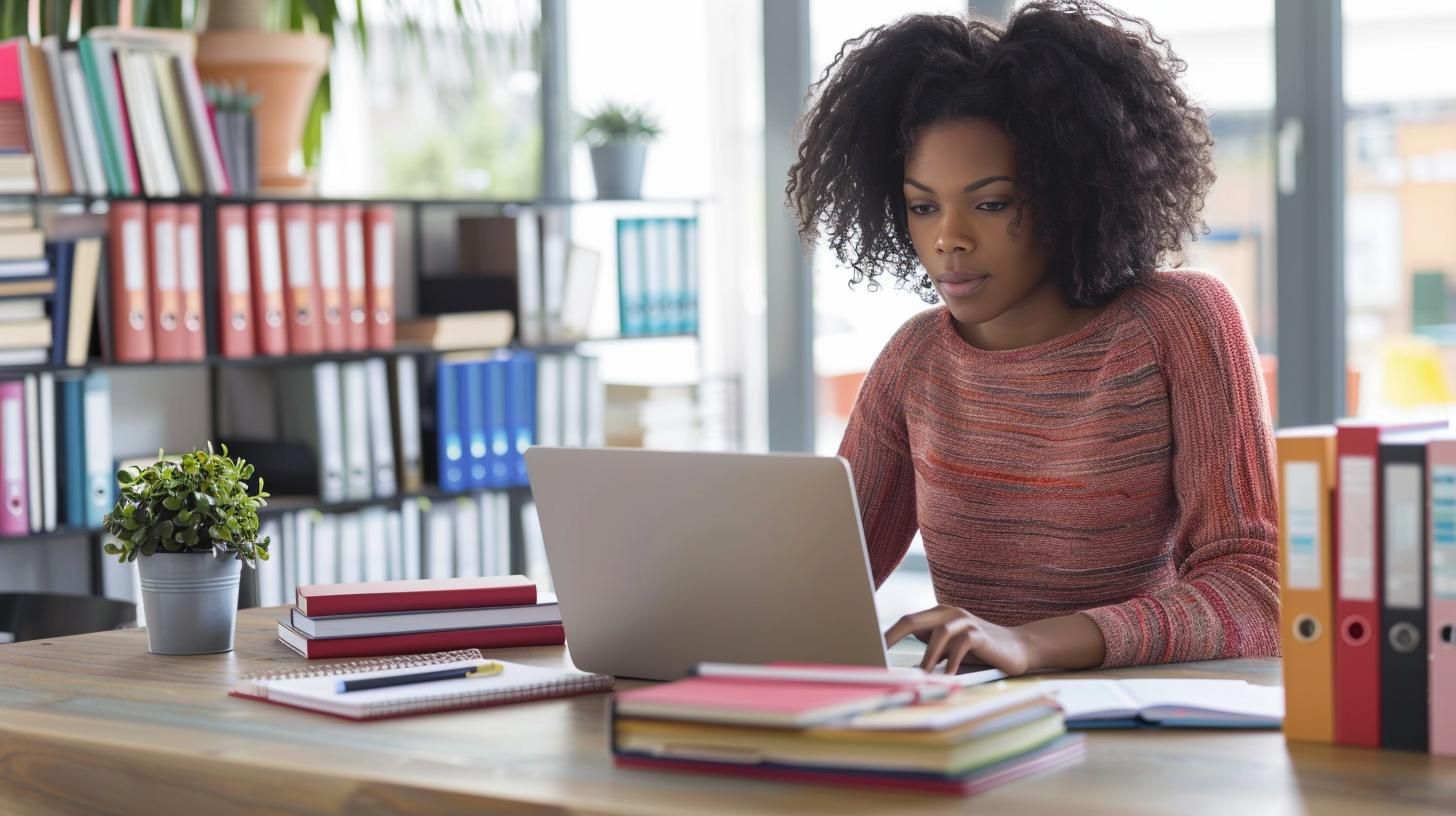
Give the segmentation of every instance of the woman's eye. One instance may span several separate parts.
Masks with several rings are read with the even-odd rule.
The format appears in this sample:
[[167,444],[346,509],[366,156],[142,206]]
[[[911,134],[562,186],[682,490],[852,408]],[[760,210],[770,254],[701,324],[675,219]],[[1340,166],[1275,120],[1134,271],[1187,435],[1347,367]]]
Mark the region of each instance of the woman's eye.
[[927,215],[934,211],[934,206],[926,204],[917,204],[909,206],[909,210],[916,215]]
[[1001,212],[1010,205],[1006,202],[987,201],[980,204],[977,208],[990,212]]

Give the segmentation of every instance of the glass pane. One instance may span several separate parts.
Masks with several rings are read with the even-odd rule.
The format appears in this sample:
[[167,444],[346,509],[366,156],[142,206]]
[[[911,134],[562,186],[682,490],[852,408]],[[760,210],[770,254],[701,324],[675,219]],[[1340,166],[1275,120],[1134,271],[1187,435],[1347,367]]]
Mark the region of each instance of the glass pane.
[[356,3],[339,4],[344,23],[337,28],[330,75],[332,108],[325,122],[320,171],[321,189],[331,195],[473,197],[515,200],[536,198],[540,191],[540,104],[539,3],[532,0],[501,0],[461,6],[459,15],[450,0],[430,0],[405,7],[375,2],[362,3],[368,23],[367,49],[362,48],[354,30]]
[[1456,134],[1456,73],[1431,68],[1449,61],[1450,46],[1456,36],[1456,5],[1444,2],[1384,2],[1344,0],[1344,74],[1346,110],[1346,216],[1347,382],[1352,388],[1347,413],[1360,416],[1406,416],[1446,411],[1453,402],[1452,367],[1456,360]]

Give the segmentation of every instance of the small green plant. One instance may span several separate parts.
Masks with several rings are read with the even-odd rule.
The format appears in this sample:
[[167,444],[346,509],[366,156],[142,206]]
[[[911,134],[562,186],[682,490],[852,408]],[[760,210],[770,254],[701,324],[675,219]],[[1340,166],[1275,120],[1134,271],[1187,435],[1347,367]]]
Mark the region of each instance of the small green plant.
[[652,140],[662,134],[658,124],[645,107],[635,107],[609,102],[601,106],[584,121],[581,130],[581,138],[592,145],[634,140]]
[[112,511],[103,518],[103,527],[120,542],[105,544],[105,552],[127,562],[159,552],[212,552],[218,557],[232,556],[255,568],[257,560],[267,560],[270,538],[259,539],[258,509],[266,505],[269,494],[263,490],[263,478],[259,476],[256,494],[249,495],[247,482],[254,474],[254,467],[243,460],[230,458],[225,444],[220,454],[213,452],[210,442],[207,449],[184,454],[176,461],[165,459],[159,450],[158,462],[147,467],[132,466],[116,473],[121,493]]

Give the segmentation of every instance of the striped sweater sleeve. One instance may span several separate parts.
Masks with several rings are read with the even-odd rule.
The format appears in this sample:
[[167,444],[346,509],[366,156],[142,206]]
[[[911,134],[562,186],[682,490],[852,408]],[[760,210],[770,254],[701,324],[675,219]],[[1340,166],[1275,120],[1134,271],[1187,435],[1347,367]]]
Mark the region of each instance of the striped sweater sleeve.
[[912,356],[907,349],[916,333],[913,328],[922,322],[913,318],[886,346],[868,372],[860,388],[838,453],[849,462],[865,535],[874,584],[878,588],[902,560],[917,530],[915,479],[904,408],[905,364]]
[[1169,390],[1173,451],[1172,473],[1179,516],[1171,534],[1178,581],[1162,591],[1085,612],[1102,631],[1106,646],[1104,667],[1279,654],[1276,484],[1274,442],[1254,348],[1233,295],[1217,278],[1193,272],[1181,276],[1188,282],[1161,295],[1176,301],[1157,311],[1179,317],[1150,327]]

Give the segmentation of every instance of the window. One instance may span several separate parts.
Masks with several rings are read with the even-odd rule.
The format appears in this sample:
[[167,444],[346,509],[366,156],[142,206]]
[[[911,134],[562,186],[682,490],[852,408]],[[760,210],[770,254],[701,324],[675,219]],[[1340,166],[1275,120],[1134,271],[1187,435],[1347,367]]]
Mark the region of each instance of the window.
[[1348,384],[1352,391],[1347,414],[1397,417],[1444,411],[1456,401],[1451,369],[1456,362],[1456,145],[1456,74],[1438,69],[1456,35],[1456,6],[1441,2],[1384,3],[1373,0],[1344,0],[1344,80],[1346,111],[1345,275]]

